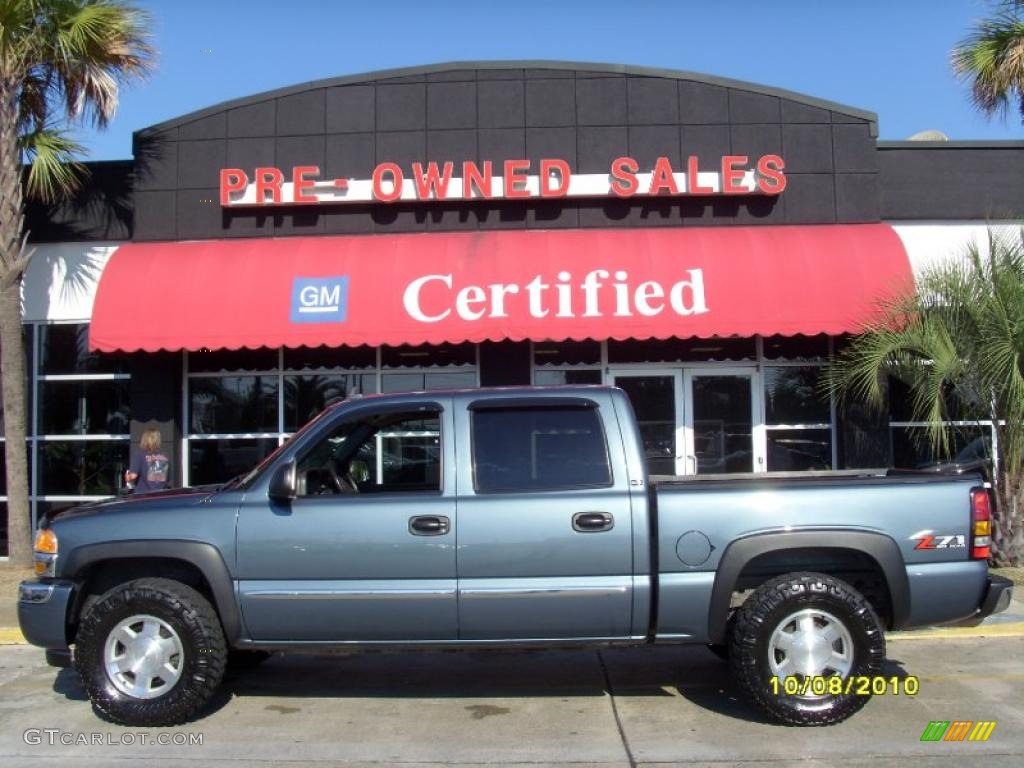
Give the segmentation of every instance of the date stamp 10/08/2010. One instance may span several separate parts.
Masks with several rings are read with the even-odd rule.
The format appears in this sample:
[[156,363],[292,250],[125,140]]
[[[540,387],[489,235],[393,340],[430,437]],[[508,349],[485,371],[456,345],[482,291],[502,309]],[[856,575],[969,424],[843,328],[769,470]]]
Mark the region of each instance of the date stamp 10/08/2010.
[[849,695],[868,696],[889,694],[911,696],[917,695],[920,689],[920,680],[915,676],[900,677],[896,676],[885,677],[886,676],[850,676],[844,679],[838,676],[790,676],[783,678],[772,676],[769,680],[773,695],[802,696]]

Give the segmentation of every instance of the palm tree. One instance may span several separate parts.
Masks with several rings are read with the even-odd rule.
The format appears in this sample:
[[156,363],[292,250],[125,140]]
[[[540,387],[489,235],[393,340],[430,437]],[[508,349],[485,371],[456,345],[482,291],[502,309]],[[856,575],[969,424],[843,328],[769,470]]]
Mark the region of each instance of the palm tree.
[[[5,433],[10,560],[16,565],[27,565],[31,559],[26,451],[25,368],[20,308],[21,277],[31,256],[23,229],[23,193],[49,200],[75,189],[85,169],[73,160],[82,150],[62,127],[69,121],[87,121],[104,128],[117,109],[119,84],[147,74],[153,52],[147,42],[148,15],[118,0],[0,0],[0,357]],[[23,174],[23,160],[31,163],[27,174]]]
[[1024,15],[1024,0],[1004,0],[998,4],[996,14],[991,18],[978,21],[973,31],[955,47],[952,53],[952,65],[959,79],[970,82],[972,102],[987,116],[999,113],[1004,116],[1015,102],[1024,123]]
[[992,536],[992,557],[994,564],[1020,566],[1024,560],[1024,230],[1014,234],[989,232],[987,247],[970,246],[962,258],[932,267],[918,278],[916,295],[892,299],[885,304],[883,320],[870,326],[836,357],[827,377],[828,384],[839,397],[854,397],[881,407],[885,398],[885,375],[893,376],[908,384],[915,421],[930,423],[926,433],[936,454],[948,454],[953,431],[942,423],[951,419],[951,407],[958,409],[955,418],[988,426],[993,432],[991,455],[997,503]]

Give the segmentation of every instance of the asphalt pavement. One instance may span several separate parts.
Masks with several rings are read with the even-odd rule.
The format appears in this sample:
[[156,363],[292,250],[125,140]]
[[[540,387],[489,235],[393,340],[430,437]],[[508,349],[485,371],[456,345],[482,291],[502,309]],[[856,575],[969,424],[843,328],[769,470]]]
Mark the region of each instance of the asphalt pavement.
[[[1024,766],[1024,646],[1020,637],[922,637],[890,640],[888,675],[919,677],[919,694],[877,696],[849,721],[828,728],[791,728],[768,722],[738,697],[725,665],[703,647],[644,647],[631,649],[515,652],[379,653],[357,655],[277,656],[261,667],[229,678],[219,699],[197,720],[179,728],[145,729],[115,727],[96,718],[73,671],[46,667],[40,649],[21,645],[0,646],[0,766],[107,766],[154,759],[162,766],[402,766],[641,766],[756,766],[816,768],[827,766],[900,766]],[[997,721],[988,742],[921,742],[924,729],[934,720]],[[161,737],[171,742],[198,737],[203,744],[144,744]]]

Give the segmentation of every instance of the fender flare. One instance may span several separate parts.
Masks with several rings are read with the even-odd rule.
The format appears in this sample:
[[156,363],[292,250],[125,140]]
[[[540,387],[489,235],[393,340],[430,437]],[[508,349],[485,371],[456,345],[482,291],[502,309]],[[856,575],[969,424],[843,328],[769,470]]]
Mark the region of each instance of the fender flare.
[[227,642],[232,645],[241,638],[242,624],[232,579],[226,564],[219,550],[210,543],[182,540],[163,540],[127,540],[84,545],[74,548],[67,556],[60,571],[65,577],[74,579],[84,568],[101,562],[132,558],[158,558],[185,561],[197,568],[210,586],[216,609],[224,629]]
[[892,629],[905,625],[910,613],[910,589],[905,564],[897,543],[890,536],[871,532],[827,529],[791,531],[755,534],[733,541],[724,551],[718,566],[711,596],[708,620],[709,643],[718,644],[724,643],[732,593],[740,574],[749,562],[763,554],[793,549],[824,548],[853,550],[869,556],[878,564],[886,579],[892,610]]

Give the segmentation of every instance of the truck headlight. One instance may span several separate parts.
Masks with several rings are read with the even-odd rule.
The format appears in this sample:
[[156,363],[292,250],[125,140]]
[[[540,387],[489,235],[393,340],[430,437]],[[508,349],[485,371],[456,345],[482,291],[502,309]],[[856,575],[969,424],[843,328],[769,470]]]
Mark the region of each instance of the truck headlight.
[[49,577],[54,577],[58,550],[58,544],[56,536],[52,529],[38,529],[34,544],[34,566],[36,576]]

